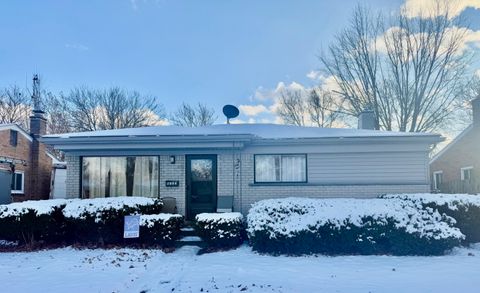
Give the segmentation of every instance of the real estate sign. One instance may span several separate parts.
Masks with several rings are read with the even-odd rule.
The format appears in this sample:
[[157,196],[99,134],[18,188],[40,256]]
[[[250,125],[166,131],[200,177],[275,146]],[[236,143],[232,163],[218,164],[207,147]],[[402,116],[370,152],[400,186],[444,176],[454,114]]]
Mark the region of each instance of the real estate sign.
[[131,216],[125,216],[124,219],[124,238],[138,238],[139,236],[140,222],[140,215],[135,215]]

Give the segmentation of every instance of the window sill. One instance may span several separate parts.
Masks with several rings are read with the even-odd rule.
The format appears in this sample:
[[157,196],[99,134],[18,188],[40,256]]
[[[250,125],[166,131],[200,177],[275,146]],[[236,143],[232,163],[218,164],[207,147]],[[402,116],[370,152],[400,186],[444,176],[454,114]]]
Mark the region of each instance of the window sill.
[[11,194],[13,196],[24,196],[24,192],[22,191],[12,191]]
[[258,182],[254,183],[250,183],[249,186],[304,186],[313,185],[306,182]]

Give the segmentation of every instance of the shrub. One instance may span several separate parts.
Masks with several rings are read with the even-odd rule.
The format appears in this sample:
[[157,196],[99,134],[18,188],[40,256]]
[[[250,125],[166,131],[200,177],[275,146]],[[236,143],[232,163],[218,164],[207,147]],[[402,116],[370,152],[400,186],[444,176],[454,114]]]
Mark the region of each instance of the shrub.
[[382,196],[382,198],[407,200],[426,210],[432,209],[455,219],[453,225],[459,229],[465,236],[464,244],[480,242],[480,195],[458,194],[392,194]]
[[183,216],[176,214],[159,214],[155,215],[142,215],[140,222],[140,237],[139,241],[144,244],[149,245],[158,245],[164,247],[169,247],[173,245],[174,241],[178,239],[180,234],[180,229],[183,223]]
[[146,215],[160,213],[162,206],[162,202],[157,199],[142,197],[114,197],[108,198],[87,199],[74,201],[68,203],[63,210],[63,214],[66,218],[68,234],[67,238],[75,242],[82,244],[98,244],[103,245],[124,243],[123,234],[124,216],[129,215],[142,214]]
[[434,211],[429,212],[417,208],[412,202],[395,199],[321,199],[288,198],[273,200],[265,200],[255,203],[250,210],[247,219],[247,230],[250,243],[254,250],[267,253],[296,255],[318,253],[334,255],[341,254],[382,254],[405,255],[439,255],[459,244],[464,235],[456,228],[450,226],[448,222],[453,220]]
[[239,245],[244,241],[245,230],[243,218],[242,214],[233,212],[231,213],[203,213],[196,216],[196,228],[200,237],[207,243],[209,247],[222,248],[231,248]]
[[0,205],[0,239],[12,241],[17,241],[22,244],[27,245],[31,245],[37,242],[54,243],[58,243],[63,241],[66,230],[66,224],[61,210],[65,207],[67,200],[58,199],[54,200],[26,201],[18,203],[14,203],[6,205]]

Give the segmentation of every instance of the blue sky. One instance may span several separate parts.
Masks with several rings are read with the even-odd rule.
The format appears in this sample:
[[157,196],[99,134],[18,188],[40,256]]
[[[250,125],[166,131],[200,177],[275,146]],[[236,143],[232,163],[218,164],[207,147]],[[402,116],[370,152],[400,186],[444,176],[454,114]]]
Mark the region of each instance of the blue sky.
[[[402,0],[287,1],[171,1],[165,0],[65,1],[2,1],[0,5],[0,87],[15,83],[23,86],[30,83],[32,73],[36,72],[42,75],[44,87],[52,92],[67,91],[75,86],[86,85],[97,88],[113,86],[119,86],[157,96],[169,111],[174,109],[183,101],[191,103],[203,102],[214,108],[219,114],[224,103],[251,104],[257,92],[273,89],[281,82],[288,84],[295,82],[309,86],[315,82],[306,75],[320,66],[316,56],[322,48],[329,44],[334,34],[346,26],[353,8],[359,3],[367,3],[371,8],[388,10],[397,9],[403,4]],[[480,10],[469,9],[474,23],[479,22]]]

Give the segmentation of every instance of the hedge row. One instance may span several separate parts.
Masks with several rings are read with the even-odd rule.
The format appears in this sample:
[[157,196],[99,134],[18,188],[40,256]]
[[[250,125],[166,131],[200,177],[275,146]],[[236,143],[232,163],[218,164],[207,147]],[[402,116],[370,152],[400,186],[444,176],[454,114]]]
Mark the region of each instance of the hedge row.
[[[56,244],[70,244],[77,243],[83,245],[105,245],[128,244],[170,245],[178,236],[183,219],[180,215],[155,215],[161,213],[162,205],[161,200],[142,197],[115,197],[112,198],[61,200],[29,201],[0,206],[0,239],[11,241],[17,241],[21,244],[30,245],[37,243]],[[142,221],[139,239],[131,240],[123,239],[124,216],[133,214],[150,215]]]
[[453,218],[455,221],[451,224],[460,230],[465,236],[463,243],[466,244],[480,242],[480,196],[476,195],[462,194],[393,194],[381,196],[382,198],[407,200],[427,211],[432,210]]
[[242,214],[233,212],[231,213],[203,213],[196,216],[196,229],[200,237],[206,242],[209,247],[218,248],[231,248],[239,246],[245,239],[245,226]]
[[397,199],[321,199],[288,198],[275,200],[266,200],[255,203],[249,212],[247,219],[249,240],[254,250],[266,253],[296,255],[318,253],[331,255],[346,254],[381,254],[404,255],[439,255],[459,244],[464,236],[458,229],[449,225],[454,219],[434,211],[428,211],[417,208],[413,202]]

